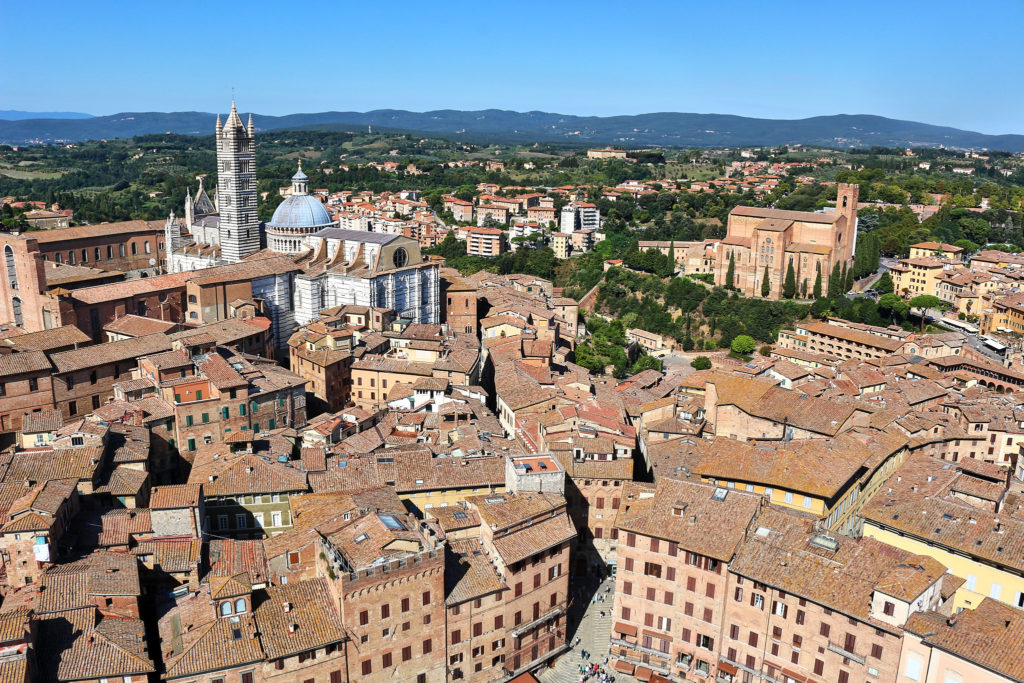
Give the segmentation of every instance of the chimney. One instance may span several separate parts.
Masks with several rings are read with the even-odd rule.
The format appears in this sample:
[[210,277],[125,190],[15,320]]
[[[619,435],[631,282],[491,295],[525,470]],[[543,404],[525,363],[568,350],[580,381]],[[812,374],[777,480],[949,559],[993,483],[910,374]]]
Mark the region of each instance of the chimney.
[[208,479],[210,483],[214,482],[216,478],[215,475],[209,475]]
[[295,633],[296,630],[298,625],[295,623],[290,623],[288,627],[289,634],[290,633]]
[[282,607],[285,614],[291,611],[291,603],[287,601],[286,601],[282,603]]

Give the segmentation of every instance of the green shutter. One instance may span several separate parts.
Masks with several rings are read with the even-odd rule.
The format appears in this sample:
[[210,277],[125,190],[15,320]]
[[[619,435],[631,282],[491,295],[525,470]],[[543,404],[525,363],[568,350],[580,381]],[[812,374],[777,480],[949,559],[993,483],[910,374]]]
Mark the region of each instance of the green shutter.
[[192,451],[196,450],[196,442],[194,438],[189,438],[187,444],[188,442],[188,448],[191,452]]

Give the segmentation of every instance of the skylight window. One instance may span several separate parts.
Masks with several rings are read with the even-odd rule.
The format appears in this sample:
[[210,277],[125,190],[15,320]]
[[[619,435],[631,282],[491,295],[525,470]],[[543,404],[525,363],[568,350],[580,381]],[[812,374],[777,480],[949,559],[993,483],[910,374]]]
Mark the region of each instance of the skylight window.
[[367,533],[362,533],[360,534],[354,538],[354,542],[356,543],[360,543],[364,541],[368,540],[369,537]]
[[387,529],[395,531],[396,530],[405,530],[405,527],[402,523],[396,516],[388,514],[381,514],[377,516]]
[[727,498],[728,489],[717,487],[712,495],[712,499],[716,501],[723,501]]

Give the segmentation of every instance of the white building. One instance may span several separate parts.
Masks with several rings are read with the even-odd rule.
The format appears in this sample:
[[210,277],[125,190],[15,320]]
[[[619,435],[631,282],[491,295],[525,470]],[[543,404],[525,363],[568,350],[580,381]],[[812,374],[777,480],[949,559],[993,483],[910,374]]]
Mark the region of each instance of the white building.
[[255,131],[251,114],[247,127],[242,122],[233,101],[230,113],[224,125],[218,114],[215,129],[218,174],[217,203],[211,202],[200,182],[200,187],[194,202],[189,194],[186,199],[184,233],[181,225],[172,214],[165,226],[165,240],[168,272],[184,272],[229,263],[235,263],[260,250],[261,233],[257,210],[257,182],[255,174]]
[[406,237],[379,233],[328,228],[306,238],[306,244],[312,251],[303,273],[295,277],[295,321],[301,325],[315,318],[322,309],[349,304],[393,309],[397,316],[419,323],[436,324],[440,322],[440,297],[439,265],[424,261],[417,241]]

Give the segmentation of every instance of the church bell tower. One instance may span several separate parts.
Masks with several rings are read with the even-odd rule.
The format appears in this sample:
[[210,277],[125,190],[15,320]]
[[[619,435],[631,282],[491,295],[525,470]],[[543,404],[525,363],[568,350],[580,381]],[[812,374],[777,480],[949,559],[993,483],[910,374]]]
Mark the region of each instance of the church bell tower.
[[219,237],[222,260],[228,263],[237,262],[260,249],[260,227],[257,210],[257,183],[255,173],[255,131],[250,114],[248,128],[242,123],[233,100],[228,120],[222,125],[218,115],[216,128],[217,162],[218,169]]

